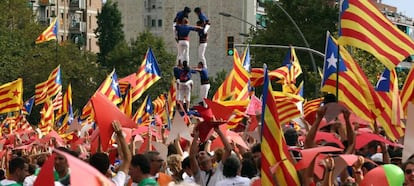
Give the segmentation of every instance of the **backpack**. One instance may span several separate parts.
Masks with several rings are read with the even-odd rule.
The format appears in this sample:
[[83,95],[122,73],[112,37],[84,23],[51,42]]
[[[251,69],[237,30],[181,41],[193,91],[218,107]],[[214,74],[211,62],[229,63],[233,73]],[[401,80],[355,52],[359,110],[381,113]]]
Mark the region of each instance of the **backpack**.
[[181,82],[187,82],[189,79],[188,75],[188,71],[182,71],[180,74],[180,79],[179,77],[180,81]]

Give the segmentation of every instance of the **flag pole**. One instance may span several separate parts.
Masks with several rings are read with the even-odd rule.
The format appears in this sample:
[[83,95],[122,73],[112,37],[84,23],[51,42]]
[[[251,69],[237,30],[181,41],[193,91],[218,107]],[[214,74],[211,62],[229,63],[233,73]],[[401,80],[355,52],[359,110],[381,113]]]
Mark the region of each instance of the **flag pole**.
[[[340,55],[340,46],[338,42],[337,44],[337,53],[336,70],[336,102],[339,102],[339,67],[341,58]],[[341,11],[343,0],[339,1],[339,6],[338,23],[338,30],[339,36],[340,38],[341,30]]]
[[165,94],[165,98],[166,98],[165,102],[165,106],[167,118],[167,124],[168,124],[167,126],[168,130],[171,130],[171,123],[170,112],[169,107],[170,109],[168,102],[168,94]]
[[[59,28],[58,24],[56,25],[57,29],[56,39],[55,54],[55,61],[57,65],[58,61],[58,45],[59,41],[58,43],[59,37],[58,38],[59,34]],[[56,3],[56,11],[55,15],[56,15],[55,19],[57,19],[58,19],[59,15],[59,1],[57,0]],[[56,20],[57,23],[58,20]],[[63,18],[62,19],[63,21]]]

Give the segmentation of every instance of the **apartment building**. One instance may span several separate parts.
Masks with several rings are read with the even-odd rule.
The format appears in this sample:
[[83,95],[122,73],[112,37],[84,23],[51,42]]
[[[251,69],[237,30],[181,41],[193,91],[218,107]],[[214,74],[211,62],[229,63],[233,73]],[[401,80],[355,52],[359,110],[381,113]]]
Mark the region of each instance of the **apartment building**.
[[94,52],[99,52],[99,48],[96,43],[97,39],[95,36],[94,31],[97,27],[97,21],[96,17],[102,6],[102,0],[32,0],[32,6],[38,22],[46,26],[50,24],[50,22],[54,17],[58,17],[58,42],[61,42],[69,40],[77,44],[81,50],[84,50]]

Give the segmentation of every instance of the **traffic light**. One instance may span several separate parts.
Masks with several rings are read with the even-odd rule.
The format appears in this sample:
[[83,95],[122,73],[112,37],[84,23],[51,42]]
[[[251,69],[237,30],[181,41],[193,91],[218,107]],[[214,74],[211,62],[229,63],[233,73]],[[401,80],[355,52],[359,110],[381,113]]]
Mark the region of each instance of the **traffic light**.
[[227,39],[227,56],[233,56],[234,52],[234,37],[232,36],[228,36]]

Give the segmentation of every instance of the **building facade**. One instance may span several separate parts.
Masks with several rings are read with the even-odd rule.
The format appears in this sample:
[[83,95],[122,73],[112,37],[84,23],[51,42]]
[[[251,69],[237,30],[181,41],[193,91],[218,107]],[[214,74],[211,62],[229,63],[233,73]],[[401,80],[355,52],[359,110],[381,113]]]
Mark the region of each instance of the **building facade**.
[[[143,0],[139,1],[133,0],[116,0],[123,17],[122,21],[124,26],[124,30],[127,41],[131,39],[135,39],[139,33],[148,30],[155,35],[164,38],[168,51],[172,53],[177,53],[176,43],[173,32],[173,21],[177,12],[183,10],[185,6],[190,7],[192,11],[189,16],[190,25],[196,25],[198,18],[194,12],[194,8],[200,7],[210,20],[211,26],[208,32],[208,45],[205,54],[210,74],[213,78],[217,72],[224,70],[229,71],[232,67],[232,57],[226,54],[227,41],[227,36],[234,36],[234,43],[243,43],[247,41],[246,34],[250,32],[251,24],[256,25],[256,19],[257,1],[247,0],[226,0],[228,1],[216,0],[201,1],[195,0]],[[198,55],[198,46],[199,38],[196,32],[190,33],[190,65],[194,66],[199,62]],[[231,15],[230,17],[220,16],[220,11]]]
[[97,14],[101,9],[103,3],[99,0],[33,0],[32,3],[33,10],[38,22],[46,26],[50,24],[54,17],[58,17],[58,42],[62,42],[70,40],[78,45],[80,49],[96,53],[99,52],[99,48],[97,44],[97,39],[95,36],[94,31],[97,27]]

